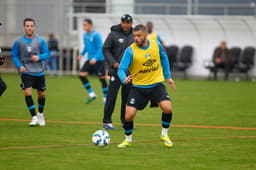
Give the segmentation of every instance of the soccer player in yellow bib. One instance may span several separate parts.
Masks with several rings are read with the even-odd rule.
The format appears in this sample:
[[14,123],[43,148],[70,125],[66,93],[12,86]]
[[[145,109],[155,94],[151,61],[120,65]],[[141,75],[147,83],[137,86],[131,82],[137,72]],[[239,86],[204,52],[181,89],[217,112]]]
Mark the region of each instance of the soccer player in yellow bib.
[[164,48],[164,44],[159,34],[155,32],[153,32],[153,23],[150,21],[149,20],[146,24],[146,26],[148,33],[147,39],[150,40],[158,40],[161,44]]
[[132,134],[134,125],[133,121],[135,117],[137,110],[143,110],[149,101],[151,101],[151,107],[159,106],[162,111],[162,129],[161,133],[160,138],[163,142],[165,146],[170,147],[174,146],[168,135],[168,130],[171,123],[172,117],[172,105],[169,97],[165,87],[162,82],[166,80],[169,85],[175,90],[176,86],[171,76],[168,58],[162,46],[159,41],[155,40],[147,40],[147,35],[148,35],[146,27],[140,24],[135,27],[133,31],[134,43],[129,46],[126,50],[120,64],[118,71],[118,75],[122,83],[126,84],[131,83],[132,85],[127,102],[125,116],[125,121],[123,125],[124,130],[125,134],[125,139],[122,143],[117,146],[120,148],[125,148],[131,145],[132,141]]

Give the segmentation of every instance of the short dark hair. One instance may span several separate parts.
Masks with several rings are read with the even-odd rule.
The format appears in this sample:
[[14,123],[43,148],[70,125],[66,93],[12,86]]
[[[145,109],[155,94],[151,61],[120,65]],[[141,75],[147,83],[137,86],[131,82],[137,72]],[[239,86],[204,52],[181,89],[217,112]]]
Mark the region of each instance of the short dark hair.
[[93,23],[91,19],[90,18],[86,18],[85,20],[84,18],[84,22],[87,22],[91,25],[93,25]]
[[136,25],[134,29],[132,30],[136,32],[137,31],[147,32],[147,30],[146,26],[142,24],[137,24],[139,25]]
[[34,23],[35,26],[35,20],[31,18],[25,18],[23,22],[24,27],[26,25],[24,24],[28,21],[30,21]]

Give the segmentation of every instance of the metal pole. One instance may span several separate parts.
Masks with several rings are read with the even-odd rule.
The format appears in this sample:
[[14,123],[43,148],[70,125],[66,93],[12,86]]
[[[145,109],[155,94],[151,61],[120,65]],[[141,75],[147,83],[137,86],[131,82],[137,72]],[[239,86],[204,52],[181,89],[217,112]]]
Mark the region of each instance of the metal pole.
[[192,0],[187,0],[187,15],[191,15],[192,13]]
[[224,9],[224,15],[228,15],[228,8],[226,6]]
[[199,0],[194,0],[193,9],[193,13],[194,15],[198,15],[199,13]]

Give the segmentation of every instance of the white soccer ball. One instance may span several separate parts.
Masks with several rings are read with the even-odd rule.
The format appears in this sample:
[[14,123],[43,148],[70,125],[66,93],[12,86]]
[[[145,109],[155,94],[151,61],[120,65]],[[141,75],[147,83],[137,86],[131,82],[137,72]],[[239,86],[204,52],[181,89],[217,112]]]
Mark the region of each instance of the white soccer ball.
[[109,144],[110,140],[110,135],[104,130],[98,130],[93,134],[92,139],[93,144],[95,144],[97,146],[107,146]]

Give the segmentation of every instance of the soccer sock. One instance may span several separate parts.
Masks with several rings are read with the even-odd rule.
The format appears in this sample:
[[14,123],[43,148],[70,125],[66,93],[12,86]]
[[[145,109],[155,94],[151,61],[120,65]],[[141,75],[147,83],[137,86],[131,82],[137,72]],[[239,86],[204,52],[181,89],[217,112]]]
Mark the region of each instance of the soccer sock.
[[45,105],[45,98],[38,98],[38,110],[40,113],[44,113],[43,112]]
[[126,139],[130,142],[132,142],[132,138],[133,126],[133,121],[129,122],[125,121],[123,127],[124,127],[124,131],[126,136]]
[[161,135],[166,135],[168,133],[168,129],[171,123],[172,117],[172,113],[167,113],[169,114],[163,113],[162,114],[162,128]]
[[104,98],[108,97],[107,96],[108,89],[106,79],[104,78],[105,79],[100,79],[100,81],[102,85],[102,89]]
[[128,135],[125,135],[127,141],[131,143],[132,141],[132,134]]
[[33,101],[32,96],[25,96],[25,100],[27,105],[27,107],[29,110],[32,117],[35,116],[36,116],[35,106]]
[[81,80],[83,85],[87,90],[89,94],[91,93],[95,93],[94,92],[91,87],[90,84],[90,83],[86,77],[84,76],[80,76],[80,80]]

